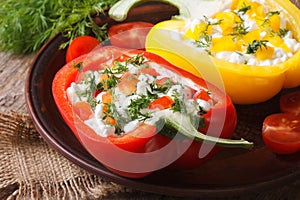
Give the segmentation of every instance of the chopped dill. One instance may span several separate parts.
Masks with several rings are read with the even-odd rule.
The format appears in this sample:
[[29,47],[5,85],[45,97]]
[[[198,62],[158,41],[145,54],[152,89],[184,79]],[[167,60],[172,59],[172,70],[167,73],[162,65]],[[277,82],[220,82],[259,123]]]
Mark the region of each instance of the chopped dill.
[[267,48],[266,42],[267,43],[268,41],[266,40],[255,40],[247,46],[246,54],[247,53],[248,54],[254,54],[258,51],[257,50],[262,48],[263,47]]

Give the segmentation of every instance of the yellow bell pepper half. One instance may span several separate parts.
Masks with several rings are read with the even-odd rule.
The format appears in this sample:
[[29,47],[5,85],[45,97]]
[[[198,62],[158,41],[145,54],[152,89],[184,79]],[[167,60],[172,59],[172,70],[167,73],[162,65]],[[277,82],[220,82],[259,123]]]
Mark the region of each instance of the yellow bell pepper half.
[[[282,63],[270,66],[252,66],[245,64],[238,64],[216,58],[203,51],[198,50],[194,45],[183,42],[185,35],[181,33],[186,28],[187,20],[169,20],[158,23],[154,26],[149,33],[146,40],[146,50],[158,54],[173,64],[201,77],[226,90],[226,92],[231,98],[234,103],[239,104],[253,104],[263,102],[273,97],[277,94],[284,88],[290,88],[300,86],[300,51],[296,52],[291,58]],[[300,11],[295,5],[288,0],[271,0],[266,3],[273,9],[279,10],[288,22],[288,29],[292,31],[294,38],[300,42]],[[237,48],[234,43],[227,43],[225,37],[224,40],[218,38],[219,42],[223,42],[224,48],[228,48],[232,49]],[[259,58],[265,58],[267,53],[273,52],[272,47],[266,52],[257,52]],[[217,51],[222,47],[216,46],[215,49]],[[191,31],[187,34],[194,35]],[[256,37],[254,32],[252,37]],[[287,50],[289,48],[282,48]]]

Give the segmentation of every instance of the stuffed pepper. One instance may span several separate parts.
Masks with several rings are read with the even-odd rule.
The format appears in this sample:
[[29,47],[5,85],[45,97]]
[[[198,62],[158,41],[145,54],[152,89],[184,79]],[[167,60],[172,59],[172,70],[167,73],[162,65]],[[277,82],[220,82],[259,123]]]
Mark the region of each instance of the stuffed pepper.
[[[235,129],[237,117],[235,109],[229,97],[215,86],[192,74],[174,66],[160,57],[152,53],[135,50],[125,50],[109,46],[100,48],[88,54],[75,59],[67,64],[58,71],[54,79],[52,88],[54,99],[63,118],[85,148],[100,162],[110,170],[123,176],[134,178],[146,176],[152,172],[172,165],[178,169],[195,167],[213,155],[216,151],[215,145],[226,147],[251,148],[253,144],[243,139],[235,140],[230,139]],[[203,156],[199,158],[199,150]]]
[[263,102],[273,97],[283,88],[290,88],[300,86],[300,29],[299,25],[300,21],[300,10],[288,0],[227,0],[232,3],[224,10],[213,13],[209,16],[199,16],[198,18],[179,20],[170,20],[159,23],[149,32],[146,43],[146,50],[159,54],[172,63],[185,69],[207,80],[211,77],[205,77],[205,73],[215,67],[220,74],[224,83],[224,88],[234,103],[241,104],[251,104]]

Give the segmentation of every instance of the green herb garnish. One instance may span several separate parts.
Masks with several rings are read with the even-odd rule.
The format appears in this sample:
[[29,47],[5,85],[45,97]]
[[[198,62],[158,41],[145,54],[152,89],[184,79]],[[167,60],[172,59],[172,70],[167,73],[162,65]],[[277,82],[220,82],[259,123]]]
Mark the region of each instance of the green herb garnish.
[[83,62],[79,62],[75,63],[77,62],[72,61],[72,66],[77,69],[78,69],[78,72],[81,72],[83,68]]
[[173,109],[173,112],[177,112],[186,113],[186,108],[184,102],[183,97],[180,98],[180,94],[176,91],[174,91],[172,95],[174,102],[174,103],[171,108],[172,111]]
[[266,42],[267,43],[268,41],[266,40],[255,40],[247,46],[246,54],[255,54],[259,48],[260,50],[263,47],[267,48]]
[[126,65],[131,64],[135,66],[144,67],[146,66],[142,66],[147,62],[149,62],[149,60],[147,60],[144,56],[144,54],[137,54],[137,55],[130,58],[126,60]]
[[211,46],[212,36],[208,34],[208,30],[210,26],[220,25],[222,22],[222,20],[219,20],[215,22],[210,22],[208,18],[204,16],[206,23],[206,25],[203,31],[200,32],[199,36],[199,40],[195,40],[194,43],[196,46],[196,47],[205,49],[206,52],[210,55],[211,55],[211,52],[207,49]]
[[246,35],[249,31],[248,32],[249,27],[246,27],[244,23],[244,18],[243,20],[242,15],[245,15],[247,11],[251,9],[251,7],[250,5],[246,5],[244,1],[243,6],[237,11],[233,13],[238,16],[240,20],[241,21],[236,21],[233,28],[234,32],[230,34],[228,34],[236,37],[244,35]]
[[288,29],[280,29],[279,31],[279,35],[281,38],[286,36],[289,31]]
[[144,113],[146,114],[141,113],[141,110],[148,107],[150,103],[153,99],[149,98],[150,97],[146,95],[142,95],[138,98],[134,99],[132,99],[128,107],[128,109],[130,116],[132,120],[138,119],[142,121],[146,119],[151,117],[151,114],[149,113]]
[[1,1],[0,10],[0,51],[19,53],[28,53],[35,52],[40,49],[41,46],[52,37],[61,32],[66,39],[66,42],[61,47],[66,47],[67,44],[76,37],[80,35],[85,35],[94,34],[100,42],[107,38],[107,30],[105,26],[99,27],[94,21],[93,17],[99,15],[118,1],[119,0],[42,0],[44,1],[36,0],[27,1],[13,0]]
[[243,14],[241,15],[247,14],[245,13],[251,9],[251,6],[250,5],[246,5],[245,1],[244,3],[243,1],[243,5],[238,11],[237,10],[238,14]]

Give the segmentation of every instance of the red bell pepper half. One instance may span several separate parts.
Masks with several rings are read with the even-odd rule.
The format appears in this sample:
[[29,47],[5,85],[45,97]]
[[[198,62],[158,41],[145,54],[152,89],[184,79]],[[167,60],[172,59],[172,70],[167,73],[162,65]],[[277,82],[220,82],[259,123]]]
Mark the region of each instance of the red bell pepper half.
[[[242,139],[238,140],[225,139],[231,137],[235,129],[237,120],[235,108],[227,95],[222,91],[213,85],[198,77],[174,66],[157,55],[148,52],[137,50],[127,50],[109,46],[95,50],[88,55],[84,55],[68,63],[59,70],[54,78],[52,88],[53,96],[59,111],[61,115],[76,137],[87,150],[89,153],[110,170],[122,176],[133,178],[139,178],[144,177],[155,171],[166,167],[170,167],[178,169],[186,169],[196,167],[200,164],[208,159],[215,154],[216,150],[215,146],[251,148],[253,144]],[[206,100],[210,100],[214,102],[209,112],[201,114],[204,119],[204,126],[197,130],[192,124],[190,119],[179,112],[179,113],[169,116],[163,116],[161,121],[163,126],[156,126],[145,123],[141,123],[138,127],[125,134],[119,135],[110,135],[106,137],[99,135],[89,126],[83,121],[93,114],[90,104],[83,103],[72,103],[68,98],[67,89],[72,83],[82,79],[82,73],[89,70],[96,71],[105,69],[116,60],[123,61],[127,59],[142,54],[147,61],[158,64],[162,69],[164,68],[176,73],[187,80],[192,82],[198,91],[194,91],[194,96],[195,100],[200,99],[204,96]],[[163,109],[168,108],[175,103],[170,99],[166,97],[161,97],[149,104],[155,109]],[[131,77],[130,78],[126,77],[121,79],[117,85],[130,93],[132,85],[136,84],[136,80]],[[159,71],[150,70],[145,67],[145,73],[152,74],[155,78],[159,73]],[[210,91],[210,99],[206,95],[199,95],[201,90]],[[111,95],[107,95],[104,101],[111,102],[112,100]],[[107,117],[109,123],[116,123],[113,118]],[[75,67],[79,62],[83,68],[79,69]],[[163,84],[164,78],[157,82]],[[170,127],[166,129],[164,125]],[[199,132],[200,129],[203,133]]]

